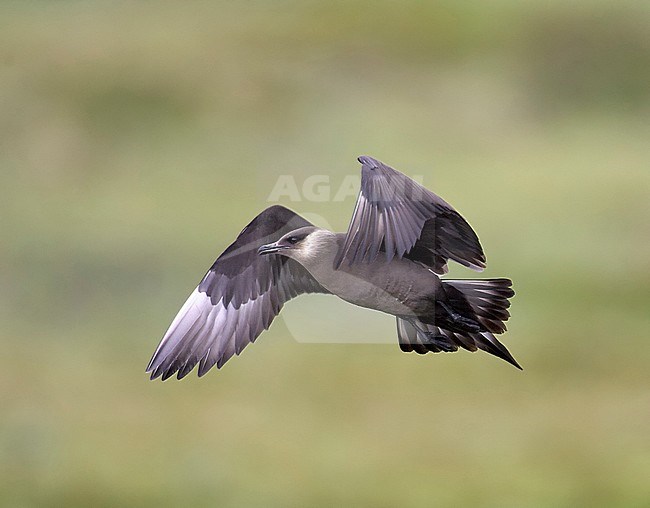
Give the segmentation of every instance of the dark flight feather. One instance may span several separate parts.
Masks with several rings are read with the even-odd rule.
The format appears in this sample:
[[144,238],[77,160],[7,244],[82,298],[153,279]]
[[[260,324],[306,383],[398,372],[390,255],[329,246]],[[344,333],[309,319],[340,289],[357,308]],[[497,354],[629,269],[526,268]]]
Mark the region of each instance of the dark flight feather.
[[374,261],[382,251],[388,263],[393,257],[404,257],[424,264],[438,274],[446,273],[448,259],[479,271],[485,268],[485,257],[477,236],[471,227],[459,213],[443,199],[396,170],[368,156],[363,156],[358,159],[362,166],[361,188],[343,245],[337,255],[335,262],[337,269],[344,262],[350,264]]

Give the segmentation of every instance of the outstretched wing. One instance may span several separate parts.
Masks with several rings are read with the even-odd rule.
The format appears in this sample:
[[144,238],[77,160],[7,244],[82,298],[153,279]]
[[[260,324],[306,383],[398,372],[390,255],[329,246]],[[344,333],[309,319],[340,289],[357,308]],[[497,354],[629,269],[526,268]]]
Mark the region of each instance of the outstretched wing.
[[349,264],[374,261],[381,251],[389,262],[393,257],[404,257],[423,263],[439,274],[446,273],[448,258],[480,272],[485,266],[485,257],[477,236],[465,219],[450,205],[441,198],[398,171],[368,156],[362,156],[358,159],[362,166],[361,188],[344,243],[338,253],[335,263],[337,268],[345,261]]
[[202,376],[216,364],[218,369],[235,354],[237,355],[263,331],[269,327],[274,318],[280,311],[285,302],[302,293],[328,293],[302,266],[293,260],[276,254],[260,256],[257,251],[261,245],[277,241],[286,233],[312,224],[290,210],[281,206],[275,205],[264,210],[244,228],[235,241],[219,257],[187,300],[164,335],[146,370],[151,373],[151,380],[161,376],[163,381],[175,374],[181,380],[199,363],[198,375]]

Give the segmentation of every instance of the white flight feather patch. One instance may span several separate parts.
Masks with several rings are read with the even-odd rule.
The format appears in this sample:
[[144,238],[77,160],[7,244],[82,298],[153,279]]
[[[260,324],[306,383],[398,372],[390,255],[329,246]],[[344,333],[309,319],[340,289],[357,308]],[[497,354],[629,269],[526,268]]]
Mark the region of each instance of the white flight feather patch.
[[[197,287],[189,296],[165,333],[153,357],[150,367],[158,368],[169,358],[176,355],[185,347],[189,348],[183,354],[179,368],[181,370],[194,360],[205,360],[211,363],[223,363],[234,354],[239,354],[250,342],[254,341],[259,333],[271,324],[263,316],[264,306],[269,304],[268,300],[269,294],[263,293],[256,298],[241,304],[239,308],[235,308],[231,302],[225,307],[222,299],[213,305],[209,296],[199,291]],[[192,341],[191,346],[186,341]]]

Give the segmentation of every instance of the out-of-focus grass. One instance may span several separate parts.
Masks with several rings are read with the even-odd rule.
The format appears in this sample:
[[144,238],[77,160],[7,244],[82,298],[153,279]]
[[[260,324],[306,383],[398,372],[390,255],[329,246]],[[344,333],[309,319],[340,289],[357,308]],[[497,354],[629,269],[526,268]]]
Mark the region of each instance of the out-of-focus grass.
[[[650,500],[649,289],[650,89],[650,12],[643,2],[494,2],[468,5],[460,2],[199,2],[142,4],[71,2],[5,2],[0,5],[0,202],[0,306],[2,358],[0,377],[0,504],[8,506],[219,504],[223,506],[350,505],[387,506],[475,505],[480,506],[643,506]],[[293,174],[299,186],[310,174],[330,174],[332,191],[359,168],[353,158],[366,152],[415,175],[459,208],[479,232],[490,262],[485,276],[512,276],[517,291],[510,330],[503,340],[526,369],[521,373],[483,354],[406,356],[394,345],[296,344],[282,318],[239,358],[202,379],[149,383],[142,371],[162,332],[203,271],[265,202],[279,175]],[[344,230],[354,202],[351,197],[343,203],[283,201],[300,212],[321,215],[335,228]],[[362,336],[367,322],[381,327],[382,317],[359,309],[361,319],[335,324],[341,337]],[[325,321],[333,303],[315,298]],[[386,320],[386,338],[394,336],[392,320]],[[475,275],[455,267],[453,276]]]

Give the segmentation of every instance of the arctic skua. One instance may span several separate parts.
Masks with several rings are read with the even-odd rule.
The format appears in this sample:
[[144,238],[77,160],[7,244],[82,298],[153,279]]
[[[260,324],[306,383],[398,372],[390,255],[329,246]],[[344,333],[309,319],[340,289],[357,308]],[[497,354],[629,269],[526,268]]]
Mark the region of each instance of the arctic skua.
[[164,335],[146,370],[155,378],[184,377],[198,365],[198,375],[202,376],[214,366],[220,368],[234,355],[238,355],[268,327],[286,302],[298,295],[312,293],[332,294],[350,303],[396,316],[398,342],[402,351],[420,353],[483,350],[521,368],[506,348],[495,336],[505,332],[510,298],[514,295],[509,278],[455,280],[439,278],[447,272],[447,262],[451,260],[477,271],[485,269],[486,259],[477,236],[465,219],[447,202],[398,171],[371,157],[363,156],[358,159],[361,164],[361,187],[347,233],[336,233],[316,226],[291,210],[279,205],[269,207],[256,216],[214,263],[182,307]]

